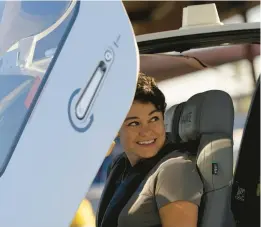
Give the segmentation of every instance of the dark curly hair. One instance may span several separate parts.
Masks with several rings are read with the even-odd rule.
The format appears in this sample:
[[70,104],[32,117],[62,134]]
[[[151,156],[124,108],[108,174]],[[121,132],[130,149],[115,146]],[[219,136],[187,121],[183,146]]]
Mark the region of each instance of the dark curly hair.
[[161,90],[158,87],[156,83],[154,78],[147,75],[143,73],[139,73],[138,78],[138,79],[134,101],[138,101],[142,103],[151,103],[155,106],[157,110],[161,111],[163,115],[163,117],[166,109],[166,107],[167,105],[165,101],[165,97]]

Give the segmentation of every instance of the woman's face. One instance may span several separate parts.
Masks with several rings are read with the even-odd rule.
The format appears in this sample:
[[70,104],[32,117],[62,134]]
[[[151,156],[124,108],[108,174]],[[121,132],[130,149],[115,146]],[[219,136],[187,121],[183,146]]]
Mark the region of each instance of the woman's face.
[[131,164],[134,165],[142,158],[149,158],[155,156],[164,144],[165,140],[165,132],[163,116],[162,112],[156,109],[152,103],[143,103],[136,101],[134,101],[122,126],[119,132],[120,140],[124,150]]

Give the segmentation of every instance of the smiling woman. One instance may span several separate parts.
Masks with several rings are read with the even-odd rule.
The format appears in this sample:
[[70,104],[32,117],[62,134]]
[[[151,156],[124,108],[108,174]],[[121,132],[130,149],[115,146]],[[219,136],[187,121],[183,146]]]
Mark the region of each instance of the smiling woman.
[[[111,167],[108,178],[100,204],[97,216],[97,227],[125,227],[129,226],[144,227],[167,227],[172,226],[181,227],[185,226],[196,227],[199,207],[203,190],[203,186],[195,165],[187,155],[168,141],[164,125],[164,116],[166,105],[164,95],[157,86],[153,78],[140,73],[138,79],[136,91],[133,103],[119,131],[120,142],[124,151],[115,161]],[[190,183],[188,187],[187,182]]]
[[121,144],[122,144],[126,154],[131,164],[131,165],[135,165],[141,158],[149,158],[154,156],[160,149],[163,145],[165,141],[164,118],[163,118],[166,106],[165,102],[165,98],[162,92],[158,88],[154,80],[150,77],[140,74],[134,101],[128,114],[119,132]]

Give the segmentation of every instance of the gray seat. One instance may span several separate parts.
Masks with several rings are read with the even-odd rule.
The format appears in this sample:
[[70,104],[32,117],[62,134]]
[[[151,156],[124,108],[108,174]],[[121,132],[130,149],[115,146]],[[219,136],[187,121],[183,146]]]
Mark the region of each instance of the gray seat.
[[233,103],[231,97],[225,92],[217,90],[213,90],[201,93],[193,96],[186,102],[173,106],[165,112],[165,125],[168,135],[168,139],[175,143],[182,143],[187,144],[189,152],[194,153],[195,161],[204,186],[204,192],[199,211],[199,221],[198,226],[203,227],[232,227],[234,223],[230,207],[231,203],[230,197],[233,174],[233,134],[234,112]]

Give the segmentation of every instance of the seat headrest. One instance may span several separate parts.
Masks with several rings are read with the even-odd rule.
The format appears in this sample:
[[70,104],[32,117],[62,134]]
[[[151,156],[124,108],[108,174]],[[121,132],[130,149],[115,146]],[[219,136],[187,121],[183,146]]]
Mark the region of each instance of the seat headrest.
[[233,103],[231,98],[226,92],[218,90],[212,90],[201,93],[199,93],[193,96],[186,102],[173,106],[166,111],[165,116],[165,125],[166,131],[169,135],[169,140],[176,143],[179,142],[186,142],[198,140],[204,134],[214,134],[212,133],[222,134],[231,137],[233,133],[234,113]]

